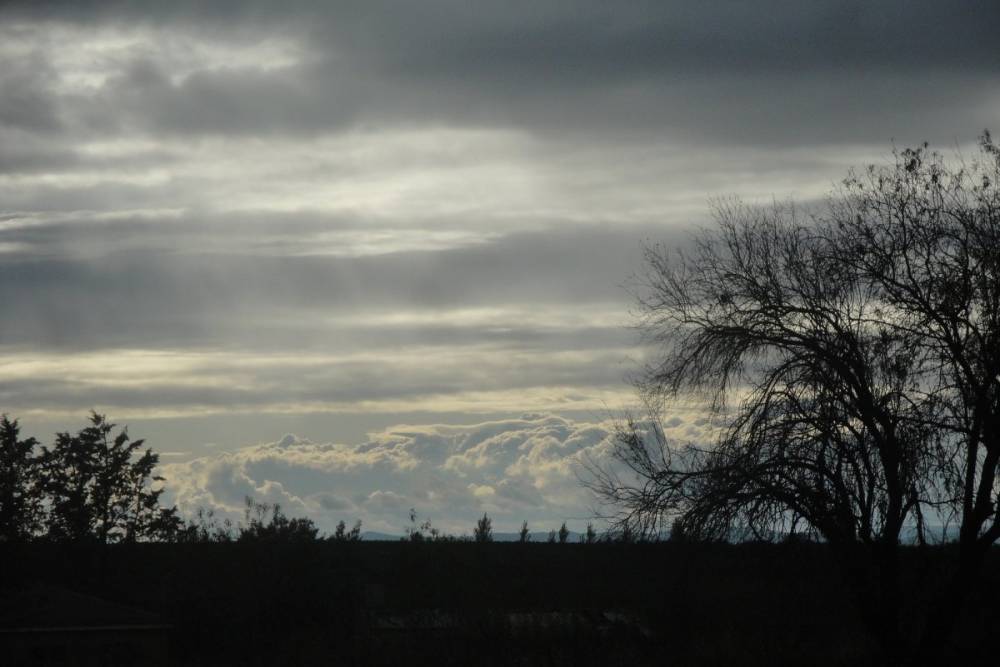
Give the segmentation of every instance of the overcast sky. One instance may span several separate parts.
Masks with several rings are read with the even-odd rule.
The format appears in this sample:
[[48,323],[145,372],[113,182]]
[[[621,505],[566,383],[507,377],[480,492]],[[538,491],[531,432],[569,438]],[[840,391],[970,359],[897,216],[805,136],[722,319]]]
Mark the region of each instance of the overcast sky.
[[[162,452],[181,504],[235,509],[245,493],[282,502],[328,527],[341,518],[388,530],[401,528],[411,505],[454,529],[488,508],[500,529],[588,516],[571,464],[582,450],[607,446],[602,418],[631,399],[624,377],[643,359],[630,323],[627,283],[645,242],[682,243],[691,227],[706,223],[712,197],[817,201],[853,166],[886,159],[892,148],[926,140],[948,153],[968,146],[985,127],[1000,130],[1000,6],[995,2],[725,2],[361,2],[4,3],[0,20],[0,407],[45,441],[55,429],[80,428],[89,409],[102,411]],[[676,428],[700,429],[695,416],[678,414]]]

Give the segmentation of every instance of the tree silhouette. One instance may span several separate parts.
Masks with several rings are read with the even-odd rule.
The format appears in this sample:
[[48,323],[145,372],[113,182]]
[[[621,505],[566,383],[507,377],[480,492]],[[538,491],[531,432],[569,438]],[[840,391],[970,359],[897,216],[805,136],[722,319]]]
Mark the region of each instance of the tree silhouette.
[[34,451],[38,442],[33,438],[20,440],[18,420],[10,420],[5,414],[0,419],[0,541],[17,542],[30,539],[40,530],[44,517],[43,496],[40,475],[41,461]]
[[131,441],[125,428],[112,437],[115,426],[96,412],[91,414],[90,425],[75,435],[58,433],[52,449],[43,448],[42,463],[43,470],[42,485],[50,504],[47,530],[50,539],[80,541],[96,540],[103,543],[147,539],[167,539],[174,535],[182,523],[174,508],[163,508],[158,504],[164,488],[152,485],[165,480],[153,474],[159,457],[149,449],[141,451],[144,440]]
[[304,517],[289,518],[283,514],[279,503],[270,504],[259,502],[248,496],[245,498],[244,521],[239,526],[237,541],[243,542],[258,541],[293,542],[311,542],[317,539],[319,531],[312,520]]
[[361,541],[362,522],[359,518],[348,532],[346,537],[347,541]]
[[519,541],[521,543],[527,543],[531,541],[531,536],[528,525],[526,519],[523,523],[518,535]]
[[483,517],[477,521],[473,534],[474,541],[480,543],[493,542],[492,521],[485,512]]
[[358,520],[350,530],[347,530],[345,521],[340,520],[335,528],[335,532],[329,539],[340,542],[347,541],[359,541],[361,537],[362,520]]
[[[893,663],[905,655],[899,546],[905,526],[913,526],[919,542],[925,542],[932,522],[959,522],[958,563],[923,629],[922,651],[926,655],[943,645],[977,580],[986,552],[1000,535],[997,480],[1000,442],[1000,151],[985,133],[975,162],[954,169],[924,146],[896,152],[894,164],[850,175],[822,215],[806,221],[793,207],[752,208],[730,200],[715,206],[716,227],[698,235],[689,251],[647,248],[647,272],[637,291],[644,330],[663,353],[637,383],[649,413],[643,418],[626,417],[617,433],[615,457],[639,482],[623,479],[615,469],[591,465],[592,486],[641,536],[658,535],[673,523],[674,533],[695,539],[746,536],[773,540],[802,522],[830,546],[854,576],[870,627]],[[722,432],[713,446],[670,447],[659,424],[662,411],[679,400],[702,399]]]
[[567,527],[565,522],[563,522],[558,532],[558,541],[560,544],[564,544],[567,542],[569,535],[569,531]]
[[232,520],[227,518],[220,521],[216,516],[214,510],[199,507],[193,518],[185,522],[176,535],[176,541],[201,543],[210,542],[231,542],[235,540],[234,528]]
[[443,534],[438,528],[434,527],[430,518],[417,525],[418,514],[414,508],[410,508],[409,513],[409,520],[410,524],[405,531],[406,535],[403,541],[418,542],[423,542],[424,540],[437,541],[447,541],[455,538]]

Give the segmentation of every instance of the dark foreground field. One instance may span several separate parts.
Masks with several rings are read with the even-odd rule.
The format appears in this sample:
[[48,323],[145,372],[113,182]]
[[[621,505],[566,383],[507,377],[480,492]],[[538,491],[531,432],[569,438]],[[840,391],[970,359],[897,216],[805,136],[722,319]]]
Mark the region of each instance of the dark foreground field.
[[[168,665],[494,664],[499,665],[851,665],[871,663],[873,654],[856,619],[849,592],[822,546],[803,544],[768,545],[614,544],[580,545],[493,543],[320,543],[306,544],[155,544],[91,548],[39,544],[0,547],[2,615],[7,628],[41,623],[26,610],[38,596],[75,600],[58,624],[73,625],[72,614],[96,616],[104,608],[91,598],[134,610],[147,626],[163,624]],[[994,553],[982,591],[969,608],[952,657],[973,665],[1000,630],[1000,615],[995,604],[1000,588],[1000,569]],[[22,662],[47,660],[53,664],[135,664],[146,660],[124,645],[89,662],[76,655],[80,632],[61,653],[47,645],[22,654]],[[908,569],[935,568],[946,554],[908,552]],[[35,615],[52,612],[36,606]]]

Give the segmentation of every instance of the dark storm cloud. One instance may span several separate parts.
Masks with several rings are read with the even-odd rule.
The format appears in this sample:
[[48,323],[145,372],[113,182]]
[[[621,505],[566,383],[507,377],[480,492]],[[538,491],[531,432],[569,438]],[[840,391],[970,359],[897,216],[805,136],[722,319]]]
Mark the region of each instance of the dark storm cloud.
[[[305,56],[296,64],[267,71],[254,67],[217,67],[171,81],[162,64],[140,55],[90,97],[74,97],[74,116],[118,121],[110,127],[182,134],[313,133],[358,126],[429,123],[516,127],[545,133],[596,132],[621,135],[663,133],[688,140],[771,144],[934,139],[949,141],[966,128],[980,128],[996,120],[992,97],[1000,70],[1000,54],[995,37],[1000,29],[1000,6],[991,2],[850,2],[806,3],[788,0],[776,2],[522,3],[181,3],[66,4],[8,9],[15,16],[92,24],[169,26],[206,39],[252,42],[252,35],[289,38],[304,46]],[[19,89],[14,82],[10,121],[43,129],[56,123],[55,100],[43,90]]]
[[[140,389],[119,378],[104,385],[50,378],[31,389],[10,378],[5,396],[66,408],[93,400],[124,406],[224,406],[361,401],[547,386],[607,387],[631,335],[620,328],[629,299],[621,285],[640,265],[642,239],[675,243],[709,194],[732,190],[779,197],[841,175],[842,161],[890,140],[967,140],[996,118],[1000,9],[993,3],[900,2],[883,3],[601,2],[424,3],[6,3],[0,11],[0,297],[5,305],[0,344],[18,364],[30,351],[87,355],[105,350],[216,351],[290,355],[287,364],[236,372],[201,359],[182,375],[154,378]],[[455,356],[391,373],[392,361],[354,359],[367,351],[387,358],[399,348],[417,360],[425,348]],[[305,371],[291,357],[326,350],[347,355]],[[526,357],[482,376],[469,369],[505,354]],[[540,363],[538,355],[581,354],[580,360]]]
[[946,4],[924,0],[805,2],[793,0],[678,2],[652,0],[616,5],[598,1],[524,0],[499,4],[474,4],[453,0],[414,3],[365,0],[322,2],[99,2],[6,3],[10,16],[95,23],[108,22],[175,23],[214,30],[226,25],[272,33],[311,27],[313,39],[339,52],[360,53],[390,69],[433,72],[438,75],[495,72],[530,75],[529,66],[559,73],[561,80],[588,79],[606,72],[661,71],[665,68],[803,69],[858,64],[913,69],[941,66],[995,70],[1000,63],[994,37],[1000,25],[1000,7],[986,0],[960,0]]

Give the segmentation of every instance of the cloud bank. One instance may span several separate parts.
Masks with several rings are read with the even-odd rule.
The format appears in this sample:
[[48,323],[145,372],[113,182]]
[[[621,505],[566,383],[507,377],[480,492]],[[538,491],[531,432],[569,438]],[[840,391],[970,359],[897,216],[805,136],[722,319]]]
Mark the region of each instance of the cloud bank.
[[[282,506],[287,515],[307,516],[328,532],[340,521],[362,520],[366,529],[401,535],[408,524],[410,507],[445,531],[457,535],[470,533],[476,519],[484,512],[490,513],[497,531],[516,531],[525,519],[535,531],[553,529],[565,521],[574,529],[583,529],[595,503],[580,481],[582,459],[609,464],[612,445],[612,423],[571,420],[551,414],[525,414],[518,418],[465,425],[398,426],[371,434],[367,440],[355,445],[315,443],[289,435],[276,442],[248,446],[161,467],[172,499],[189,516],[199,507],[216,511],[218,515],[239,519],[245,495]],[[704,421],[676,417],[666,422],[666,434],[679,443],[706,440],[708,432]]]

